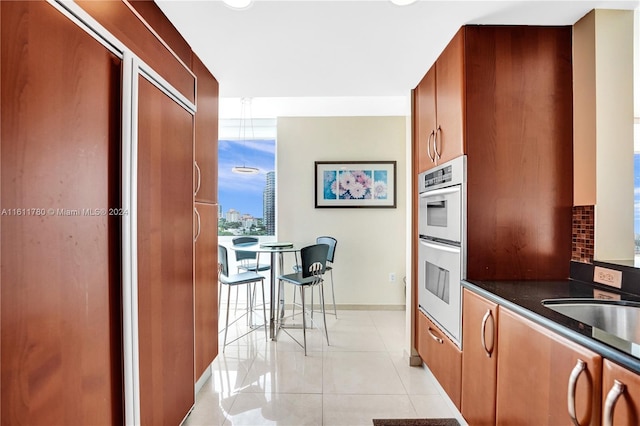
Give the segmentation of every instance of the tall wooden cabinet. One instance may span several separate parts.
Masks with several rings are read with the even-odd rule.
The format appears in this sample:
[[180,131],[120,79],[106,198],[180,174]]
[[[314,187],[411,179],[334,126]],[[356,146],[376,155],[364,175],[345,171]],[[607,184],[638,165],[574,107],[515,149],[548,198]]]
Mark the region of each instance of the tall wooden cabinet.
[[102,212],[120,205],[120,176],[119,172],[121,60],[46,2],[0,2],[1,26],[1,112],[0,167],[1,179],[0,254],[1,396],[0,417],[2,425],[101,424],[122,424],[122,390],[121,286],[119,250],[121,217],[104,214],[88,215],[85,209]]
[[571,27],[498,27],[470,26],[465,30],[466,106],[465,128],[467,163],[467,279],[568,279],[571,254],[571,231],[573,196],[572,77],[572,44]]
[[194,345],[193,238],[192,213],[193,115],[140,75],[138,99],[138,274],[137,278],[140,387],[140,416],[143,424],[179,424],[194,403]]
[[[216,176],[217,82],[205,68],[197,71],[201,89],[196,97],[196,72],[191,72],[191,50],[152,1],[134,5],[126,1],[57,3],[20,1],[0,3],[1,91],[2,122],[0,145],[1,208],[0,259],[1,382],[0,413],[1,424],[179,424],[194,403],[196,374],[217,355],[215,251],[217,239]],[[201,164],[206,163],[207,206],[200,209],[200,234],[195,245],[194,192],[196,146],[198,139],[208,140]],[[195,134],[203,129],[207,138]]]
[[194,272],[196,349],[196,359],[195,380],[201,377],[218,353],[218,316],[217,307],[218,289],[217,272],[218,212],[217,195],[218,115],[218,83],[198,57],[194,54],[192,60],[192,67],[197,79],[197,101],[198,109],[195,122],[195,156],[194,211],[196,215],[195,264]]

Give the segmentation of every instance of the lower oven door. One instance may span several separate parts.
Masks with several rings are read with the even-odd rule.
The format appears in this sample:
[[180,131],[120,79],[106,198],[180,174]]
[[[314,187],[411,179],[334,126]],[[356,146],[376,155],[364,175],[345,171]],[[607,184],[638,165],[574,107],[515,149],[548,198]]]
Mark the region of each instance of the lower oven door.
[[460,347],[461,311],[461,252],[460,247],[442,244],[426,240],[420,238],[419,243],[418,259],[419,263],[418,270],[418,291],[419,307],[435,322],[442,327],[443,331]]

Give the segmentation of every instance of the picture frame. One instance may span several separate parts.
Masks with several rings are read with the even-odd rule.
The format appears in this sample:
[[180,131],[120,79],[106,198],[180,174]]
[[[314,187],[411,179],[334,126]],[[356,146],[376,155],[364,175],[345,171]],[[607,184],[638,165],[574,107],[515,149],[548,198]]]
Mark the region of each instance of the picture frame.
[[315,208],[396,208],[396,161],[315,161]]

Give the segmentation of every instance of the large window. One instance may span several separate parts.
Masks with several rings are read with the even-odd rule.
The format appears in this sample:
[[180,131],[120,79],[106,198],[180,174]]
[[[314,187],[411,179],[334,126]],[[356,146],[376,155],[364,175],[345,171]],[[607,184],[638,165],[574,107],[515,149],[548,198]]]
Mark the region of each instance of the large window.
[[[247,235],[255,236],[268,235],[275,235],[275,119],[253,119],[251,132],[247,135],[240,120],[220,120],[220,133],[218,151],[218,188],[219,214],[218,223],[219,235],[224,236]],[[232,170],[237,167],[256,168],[258,173],[237,173]]]

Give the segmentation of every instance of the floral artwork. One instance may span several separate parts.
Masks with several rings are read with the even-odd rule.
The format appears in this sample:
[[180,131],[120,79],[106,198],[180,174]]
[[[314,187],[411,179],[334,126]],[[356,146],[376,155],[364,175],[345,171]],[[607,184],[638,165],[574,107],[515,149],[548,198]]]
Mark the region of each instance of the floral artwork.
[[[316,162],[316,207],[395,207],[395,162],[376,162],[366,163],[362,162],[342,163],[330,163]],[[317,200],[319,195],[321,199]]]

